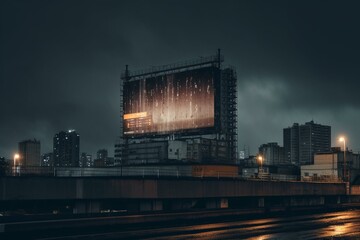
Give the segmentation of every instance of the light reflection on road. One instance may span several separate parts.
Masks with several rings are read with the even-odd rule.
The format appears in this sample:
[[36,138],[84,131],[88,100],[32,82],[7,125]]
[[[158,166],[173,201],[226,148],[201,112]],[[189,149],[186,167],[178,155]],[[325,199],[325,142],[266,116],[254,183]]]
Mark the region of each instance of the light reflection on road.
[[[353,210],[349,211],[343,211],[328,213],[323,213],[292,216],[287,216],[248,220],[236,220],[228,222],[223,222],[182,226],[164,225],[152,228],[122,230],[80,235],[70,235],[70,239],[104,239],[108,240],[115,239],[137,239],[160,240],[194,240],[214,240],[237,239],[263,240],[266,239],[289,239],[293,240],[298,239],[360,239],[360,210]],[[47,238],[50,239],[69,239],[69,238]]]
[[170,240],[181,239],[183,240],[188,239],[245,239],[257,240],[270,239],[328,239],[336,238],[347,239],[352,238],[360,239],[360,210],[355,210],[351,211],[344,211],[332,213],[319,214],[300,216],[262,219],[256,220],[245,220],[233,222],[198,225],[189,227],[182,227],[181,233],[159,237],[148,238],[154,240],[159,240],[172,239]]

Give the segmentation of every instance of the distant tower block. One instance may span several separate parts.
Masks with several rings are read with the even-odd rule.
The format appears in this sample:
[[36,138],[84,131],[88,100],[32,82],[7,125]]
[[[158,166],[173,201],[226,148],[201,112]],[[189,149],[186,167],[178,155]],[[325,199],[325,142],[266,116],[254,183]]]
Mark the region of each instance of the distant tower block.
[[329,152],[331,148],[331,127],[329,126],[314,123],[313,120],[302,125],[297,124],[299,123],[294,123],[292,127],[285,128],[283,131],[283,136],[285,155],[285,160],[293,164],[299,165],[314,164],[314,154],[321,152]]
[[66,131],[62,131],[56,134],[53,139],[53,148],[54,166],[69,167],[79,167],[80,153],[80,137],[78,133],[74,130],[70,130]]

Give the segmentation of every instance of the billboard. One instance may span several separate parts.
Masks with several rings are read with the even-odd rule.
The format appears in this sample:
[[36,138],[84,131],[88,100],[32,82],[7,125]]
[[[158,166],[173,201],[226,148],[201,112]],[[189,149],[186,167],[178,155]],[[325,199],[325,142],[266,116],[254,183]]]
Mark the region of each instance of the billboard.
[[212,67],[206,67],[198,69],[190,70],[180,72],[167,74],[130,81],[124,83],[124,134],[129,136],[150,134],[154,135],[181,132],[196,132],[206,129],[211,129],[215,127],[215,85],[218,68]]

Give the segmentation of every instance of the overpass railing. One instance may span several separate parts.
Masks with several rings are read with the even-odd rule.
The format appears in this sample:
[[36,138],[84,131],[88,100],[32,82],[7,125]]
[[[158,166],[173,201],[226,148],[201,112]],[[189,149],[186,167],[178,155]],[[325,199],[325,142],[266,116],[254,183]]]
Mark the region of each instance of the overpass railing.
[[231,178],[241,178],[238,173],[231,172],[227,171],[198,171],[194,172],[190,166],[188,167],[176,169],[173,168],[167,169],[156,167],[134,167],[130,168],[124,167],[91,168],[63,167],[24,167],[16,166],[18,167],[13,167],[5,174],[8,176],[42,176],[65,177],[112,177],[116,176],[121,177],[168,177],[197,177],[201,178],[205,177],[220,178],[226,177]]
[[104,167],[100,168],[92,167],[85,168],[73,167],[39,167],[35,166],[31,167],[16,166],[8,169],[5,173],[6,176],[37,176],[60,177],[143,177],[141,178],[150,177],[154,177],[158,178],[167,177],[185,178],[183,177],[206,178],[225,178],[257,180],[276,181],[292,181],[315,182],[331,182],[338,183],[343,181],[339,178],[326,178],[322,177],[314,178],[305,177],[299,178],[299,176],[293,175],[279,174],[253,175],[249,176],[245,175],[240,175],[232,171],[218,171],[214,170],[206,171],[193,171],[191,165],[185,166],[179,167],[172,166],[166,167],[151,166],[115,167]]

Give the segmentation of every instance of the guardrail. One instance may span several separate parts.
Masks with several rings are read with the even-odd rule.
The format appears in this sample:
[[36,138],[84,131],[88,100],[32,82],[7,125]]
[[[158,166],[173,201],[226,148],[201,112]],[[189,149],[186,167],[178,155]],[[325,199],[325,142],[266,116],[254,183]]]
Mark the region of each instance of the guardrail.
[[40,167],[34,166],[32,167],[28,166],[26,167],[20,166],[9,168],[5,173],[6,176],[13,176],[17,177],[22,176],[37,176],[60,177],[143,177],[141,178],[150,177],[160,178],[163,177],[171,177],[182,178],[186,177],[203,178],[225,178],[242,179],[255,180],[278,181],[295,181],[310,182],[339,183],[343,181],[339,178],[319,178],[301,177],[300,180],[298,176],[294,175],[276,174],[270,173],[259,175],[243,176],[231,171],[218,171],[214,170],[208,171],[193,171],[192,165],[186,165],[182,166],[166,166],[162,167],[156,166],[134,166],[112,167],[108,167],[98,168],[94,167],[90,168],[68,167]]
[[66,167],[23,167],[17,166],[16,168],[12,167],[11,170],[7,171],[7,176],[42,176],[65,177],[112,177],[116,176],[123,177],[158,177],[156,178],[165,177],[175,177],[179,178],[184,177],[195,177],[202,178],[206,177],[217,178],[243,178],[236,173],[227,171],[199,171],[194,172],[191,166],[183,166],[183,168],[174,169],[175,167],[169,169],[156,167],[143,167],[139,166],[133,167],[118,167],[96,168],[88,168]]

